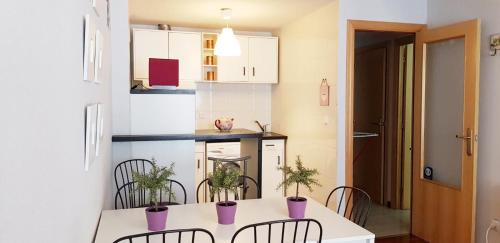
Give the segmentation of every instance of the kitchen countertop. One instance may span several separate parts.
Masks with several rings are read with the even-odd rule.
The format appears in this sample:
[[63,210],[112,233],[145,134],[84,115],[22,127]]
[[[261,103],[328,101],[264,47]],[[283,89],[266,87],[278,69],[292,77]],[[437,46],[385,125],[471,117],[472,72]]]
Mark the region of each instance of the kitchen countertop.
[[284,139],[287,139],[287,137],[288,136],[277,133],[271,132],[266,132],[268,133],[263,133],[262,135],[262,139],[265,140]]
[[195,90],[189,89],[131,89],[130,92],[130,94],[178,94],[189,95],[193,95],[195,94]]
[[199,130],[195,130],[195,134],[162,134],[140,135],[112,135],[112,142],[124,142],[147,141],[158,141],[181,140],[211,141],[228,140],[235,140],[245,138],[259,138],[264,140],[281,139],[287,139],[287,136],[276,133],[266,133],[258,132],[247,129],[234,129],[229,132],[221,132],[215,129],[203,129]]
[[262,137],[262,133],[246,129],[234,129],[228,132],[220,132],[219,130],[215,129],[203,129],[199,130],[196,130],[195,135],[195,140],[198,141],[205,141],[222,140],[226,140],[246,138],[258,138]]

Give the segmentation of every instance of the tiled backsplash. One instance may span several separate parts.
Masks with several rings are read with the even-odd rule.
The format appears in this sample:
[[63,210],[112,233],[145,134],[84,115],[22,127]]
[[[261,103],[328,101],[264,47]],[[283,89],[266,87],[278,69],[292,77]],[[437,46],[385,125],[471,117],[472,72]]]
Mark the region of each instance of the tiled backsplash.
[[196,93],[196,129],[209,129],[214,128],[214,122],[217,118],[224,117],[234,118],[234,128],[244,128],[259,131],[259,127],[253,122],[257,120],[264,124],[269,124],[271,121],[271,95],[272,89],[271,84],[232,84],[202,83],[198,83]]

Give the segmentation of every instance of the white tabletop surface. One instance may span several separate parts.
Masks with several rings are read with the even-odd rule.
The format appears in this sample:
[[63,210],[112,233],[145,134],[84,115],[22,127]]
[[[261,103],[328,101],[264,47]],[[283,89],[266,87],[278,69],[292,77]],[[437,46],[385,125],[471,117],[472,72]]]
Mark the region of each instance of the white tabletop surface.
[[[237,229],[250,224],[267,221],[288,219],[287,207],[285,198],[273,198],[269,199],[238,200],[238,206],[234,225],[218,225],[215,203],[195,204],[169,206],[168,216],[166,229],[201,228],[207,229],[214,235],[216,243],[223,243],[230,242],[232,236]],[[309,197],[306,212],[306,218],[312,218],[317,220],[323,225],[323,242],[373,243],[375,235],[332,211]],[[136,209],[108,210],[103,211],[96,237],[95,243],[110,243],[123,236],[148,232],[144,208]],[[317,235],[317,228],[311,225],[307,239],[313,240]],[[238,238],[238,242],[253,242],[253,237],[242,235]],[[267,229],[258,229],[262,237],[267,237]],[[293,226],[287,227],[287,234],[293,234]],[[281,232],[281,226],[278,227],[277,232]],[[273,238],[279,235],[273,233]],[[201,239],[197,237],[197,243]],[[249,230],[249,234],[254,233]]]

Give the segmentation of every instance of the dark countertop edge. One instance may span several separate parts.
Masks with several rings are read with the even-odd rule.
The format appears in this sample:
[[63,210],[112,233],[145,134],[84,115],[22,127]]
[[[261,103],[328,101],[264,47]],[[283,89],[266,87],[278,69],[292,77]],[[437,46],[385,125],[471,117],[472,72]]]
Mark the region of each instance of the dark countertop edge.
[[288,136],[272,132],[271,133],[267,133],[263,134],[262,139],[265,140],[275,140],[282,139],[286,140],[288,137]]
[[130,92],[130,94],[186,94],[193,95],[197,92],[193,89],[177,89],[173,90],[163,89],[153,89],[145,90],[135,89],[131,89]]
[[198,142],[204,141],[207,142],[216,141],[237,139],[254,138],[259,138],[263,140],[283,139],[287,139],[287,136],[275,133],[267,134],[258,133],[240,134],[222,134],[214,135],[206,134],[208,135],[185,134],[172,134],[138,135],[112,135],[112,142],[127,142],[150,141],[164,141],[187,140],[194,140]]
[[112,135],[112,142],[127,142],[146,141],[165,141],[186,140],[195,140],[195,134],[159,134],[157,135]]

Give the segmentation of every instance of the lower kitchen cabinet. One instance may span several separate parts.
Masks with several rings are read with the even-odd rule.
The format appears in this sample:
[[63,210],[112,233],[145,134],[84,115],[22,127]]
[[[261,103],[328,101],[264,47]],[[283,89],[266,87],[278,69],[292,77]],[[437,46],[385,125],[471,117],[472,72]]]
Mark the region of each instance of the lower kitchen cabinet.
[[283,197],[285,193],[283,188],[277,189],[277,186],[283,181],[284,177],[284,173],[277,168],[285,165],[285,140],[281,139],[276,140],[263,140],[262,143],[262,190],[262,198]]
[[[196,142],[195,145],[195,190],[196,190],[198,186],[205,178],[205,165],[206,167],[205,158],[205,142]],[[200,202],[205,202],[205,192],[206,188],[202,187],[199,192]]]

